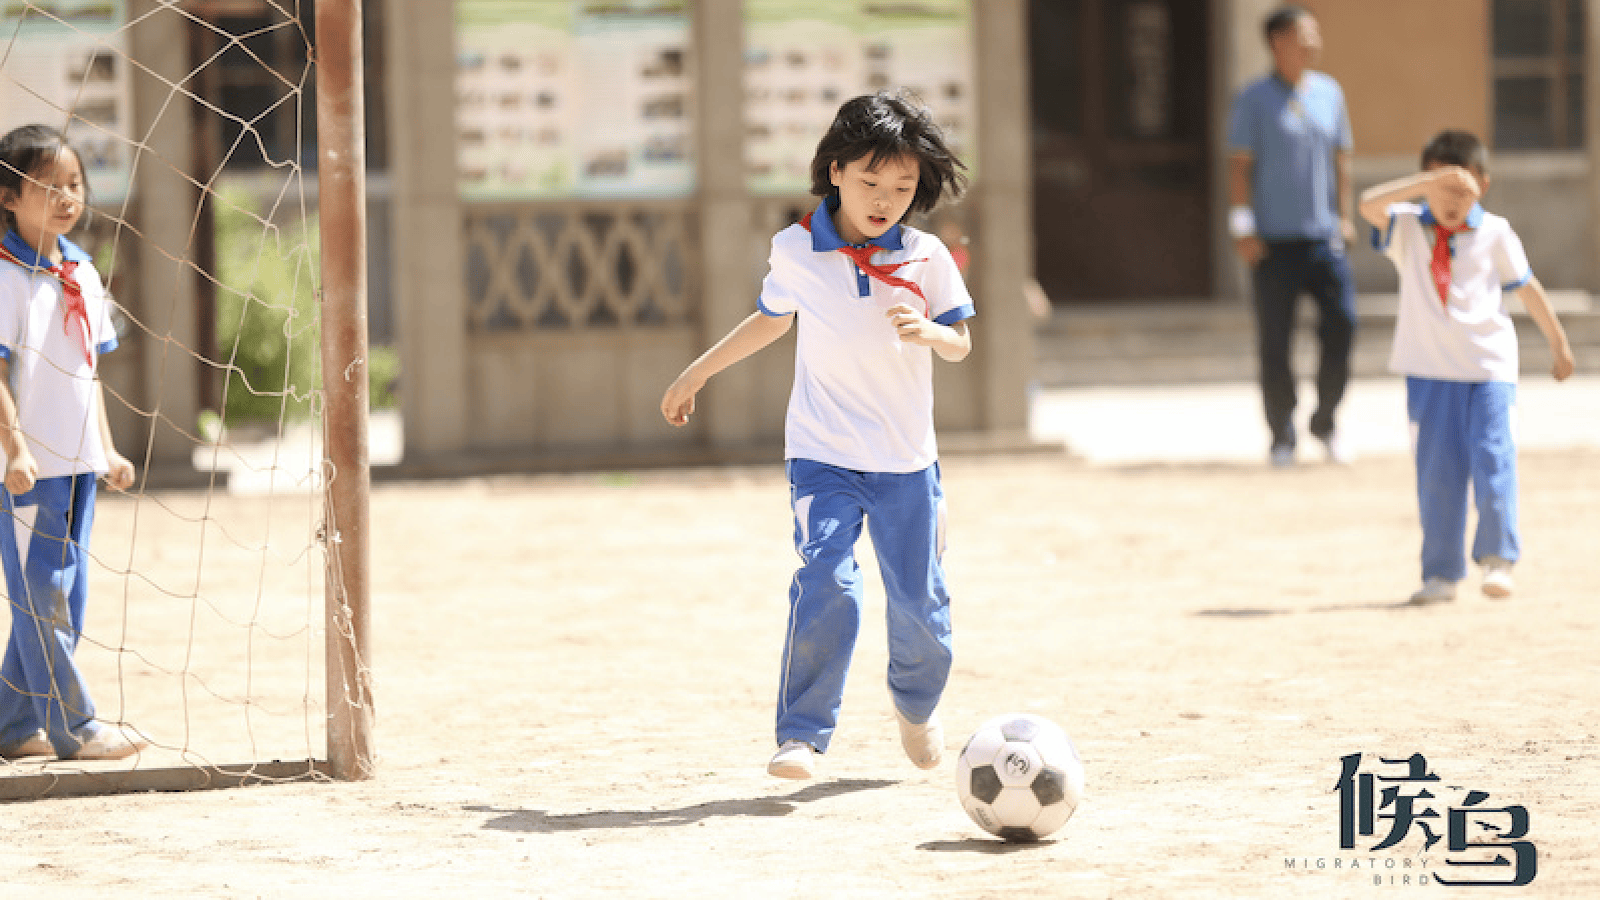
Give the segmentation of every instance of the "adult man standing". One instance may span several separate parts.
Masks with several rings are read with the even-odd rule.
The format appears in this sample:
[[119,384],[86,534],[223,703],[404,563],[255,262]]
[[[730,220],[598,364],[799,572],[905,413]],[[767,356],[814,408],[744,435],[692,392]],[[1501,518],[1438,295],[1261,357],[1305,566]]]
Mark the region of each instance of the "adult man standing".
[[1349,360],[1356,322],[1353,285],[1346,249],[1355,236],[1349,168],[1352,136],[1342,90],[1333,77],[1309,69],[1322,48],[1317,20],[1301,6],[1283,6],[1267,17],[1264,27],[1275,70],[1243,88],[1235,99],[1229,130],[1230,211],[1229,226],[1239,256],[1252,271],[1263,404],[1272,435],[1271,464],[1284,467],[1295,463],[1296,433],[1293,418],[1297,391],[1289,359],[1299,294],[1310,293],[1318,306],[1321,353],[1317,379],[1318,403],[1307,429],[1325,445],[1330,462],[1347,463],[1351,457],[1335,426],[1335,412],[1349,379]]

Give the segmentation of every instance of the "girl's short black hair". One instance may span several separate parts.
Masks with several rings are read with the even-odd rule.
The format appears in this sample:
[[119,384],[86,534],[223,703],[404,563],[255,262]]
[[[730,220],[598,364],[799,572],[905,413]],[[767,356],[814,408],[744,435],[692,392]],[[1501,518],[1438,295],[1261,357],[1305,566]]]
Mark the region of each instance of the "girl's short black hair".
[[834,164],[842,168],[868,155],[872,168],[901,155],[918,160],[919,172],[917,187],[908,212],[930,212],[942,199],[959,197],[966,187],[965,165],[948,149],[942,133],[927,110],[909,94],[881,92],[851,98],[840,107],[833,122],[819,142],[811,167],[813,196],[835,197],[838,193],[829,176]]
[[1487,174],[1489,169],[1488,151],[1482,141],[1474,134],[1465,130],[1447,129],[1437,134],[1424,146],[1421,156],[1421,165],[1424,170],[1433,165],[1455,165],[1482,174]]
[[[65,150],[73,150],[64,135],[59,131],[48,126],[35,124],[17,127],[0,138],[0,198],[19,197],[26,178],[41,172]],[[0,207],[0,223],[8,230],[16,230],[16,221],[10,210]],[[84,190],[87,197],[87,182]]]

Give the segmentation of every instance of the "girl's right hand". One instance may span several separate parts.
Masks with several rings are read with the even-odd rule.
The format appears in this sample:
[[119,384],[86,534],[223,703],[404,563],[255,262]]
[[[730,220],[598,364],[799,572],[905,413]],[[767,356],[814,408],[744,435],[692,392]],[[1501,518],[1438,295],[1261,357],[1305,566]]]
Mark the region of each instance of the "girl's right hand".
[[666,392],[661,403],[661,410],[666,421],[673,426],[685,426],[695,409],[695,397],[703,382],[697,384],[686,372],[677,378]]
[[5,488],[14,495],[22,494],[31,490],[37,479],[38,465],[28,450],[22,449],[17,455],[9,459],[6,467]]

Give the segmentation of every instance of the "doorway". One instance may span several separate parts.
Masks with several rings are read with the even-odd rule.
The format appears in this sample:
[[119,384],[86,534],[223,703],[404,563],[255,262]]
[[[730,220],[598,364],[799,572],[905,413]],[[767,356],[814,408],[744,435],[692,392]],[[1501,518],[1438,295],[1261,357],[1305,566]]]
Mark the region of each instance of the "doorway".
[[1209,0],[1030,0],[1029,9],[1036,274],[1053,303],[1210,297],[1212,290],[1210,235],[1209,58]]

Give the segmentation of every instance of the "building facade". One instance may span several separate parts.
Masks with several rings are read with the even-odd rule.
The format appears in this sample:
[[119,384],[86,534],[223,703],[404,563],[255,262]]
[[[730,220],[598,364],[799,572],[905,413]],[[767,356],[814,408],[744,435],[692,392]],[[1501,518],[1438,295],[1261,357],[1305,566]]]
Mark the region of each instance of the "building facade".
[[[1226,302],[1243,294],[1243,273],[1233,257],[1226,229],[1226,126],[1233,94],[1272,67],[1261,26],[1279,0],[1034,0],[1030,4],[1030,85],[1037,270],[1050,296],[1059,303],[1157,299]],[[1345,91],[1355,138],[1355,190],[1416,170],[1421,145],[1441,128],[1466,128],[1484,137],[1492,147],[1495,184],[1485,202],[1512,220],[1524,237],[1536,272],[1553,288],[1593,290],[1600,286],[1592,225],[1593,94],[1590,55],[1594,25],[1584,0],[1302,0],[1321,25],[1325,51],[1319,67],[1339,80]],[[1393,291],[1392,266],[1359,248],[1352,256],[1360,291]],[[1157,247],[1163,264],[1145,264]]]
[[738,0],[616,3],[496,4],[463,2],[413,4],[387,20],[388,77],[396,298],[404,374],[405,467],[414,471],[776,459],[793,366],[787,343],[745,362],[709,387],[690,426],[673,430],[659,415],[660,395],[680,369],[755,308],[770,237],[814,206],[806,173],[812,149],[840,102],[864,90],[915,79],[973,167],[971,190],[960,205],[944,214],[973,241],[969,281],[981,304],[972,358],[936,371],[937,414],[946,443],[1010,446],[1025,442],[1033,338],[1022,290],[1032,265],[1028,195],[1026,4],[1020,0],[802,4]]
[[[1025,442],[1035,326],[1023,290],[1035,274],[1059,312],[1090,304],[1160,301],[1218,305],[1242,303],[1245,279],[1226,232],[1225,128],[1233,92],[1271,66],[1260,26],[1276,0],[617,0],[367,0],[367,118],[373,335],[401,350],[406,468],[434,472],[775,458],[791,371],[787,352],[768,351],[712,384],[691,427],[669,429],[656,411],[661,390],[684,365],[754,307],[769,237],[812,205],[797,175],[834,106],[854,92],[909,84],[926,98],[974,168],[968,198],[921,225],[966,235],[979,314],[971,359],[937,369],[938,420],[946,445],[1015,446]],[[1414,170],[1420,144],[1441,127],[1464,127],[1488,137],[1495,159],[1488,205],[1514,222],[1545,285],[1575,292],[1600,290],[1596,231],[1596,0],[1303,0],[1322,23],[1325,69],[1344,85],[1356,140],[1356,189]],[[205,253],[194,227],[199,190],[224,158],[222,179],[249,183],[263,162],[237,152],[238,128],[198,126],[200,100],[245,110],[268,156],[298,131],[267,85],[221,66],[174,105],[171,87],[208,52],[207,21],[266,28],[277,7],[254,0],[179,3],[126,0],[128,52],[145,67],[130,79],[132,128],[164,163],[144,168],[129,186],[128,219],[147,241],[117,296],[155,334],[171,335],[107,364],[148,427],[157,461],[185,465],[214,370],[175,348],[204,348],[211,324],[206,282],[184,274],[184,261]],[[1392,267],[1359,247],[1352,255],[1361,292],[1393,291]],[[289,30],[250,49],[293,73],[306,46]]]

